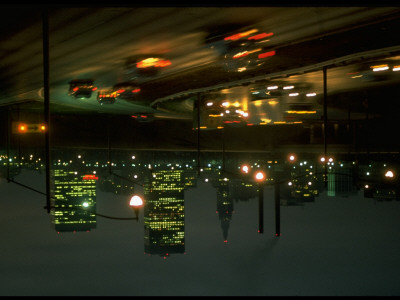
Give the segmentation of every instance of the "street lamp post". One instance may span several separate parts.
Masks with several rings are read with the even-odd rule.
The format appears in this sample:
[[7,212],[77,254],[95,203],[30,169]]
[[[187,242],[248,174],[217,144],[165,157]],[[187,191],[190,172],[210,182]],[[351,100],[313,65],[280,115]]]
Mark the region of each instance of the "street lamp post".
[[134,195],[130,200],[129,206],[130,205],[133,209],[134,210],[136,217],[137,222],[138,220],[140,206],[141,208],[143,205],[143,200],[140,196],[136,195]]
[[259,220],[259,229],[258,231],[260,234],[263,233],[263,221],[264,203],[264,199],[263,194],[265,177],[266,177],[264,172],[260,171],[257,171],[255,175],[255,179],[258,183],[258,200]]
[[278,181],[276,184],[275,182],[275,230],[275,234],[277,237],[280,236],[280,186]]

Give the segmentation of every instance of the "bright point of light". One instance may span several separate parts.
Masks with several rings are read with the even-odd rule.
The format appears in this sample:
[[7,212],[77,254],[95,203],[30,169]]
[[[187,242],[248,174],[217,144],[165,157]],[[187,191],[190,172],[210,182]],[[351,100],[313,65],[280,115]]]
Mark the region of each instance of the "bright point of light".
[[138,176],[136,175],[134,175],[135,180]]
[[209,181],[208,178],[205,178],[205,182],[208,182]]
[[266,88],[269,90],[273,90],[278,88],[278,86],[270,86]]
[[325,157],[321,157],[320,160],[321,162],[325,162]]
[[289,89],[293,89],[294,88],[293,84],[292,86],[286,86],[282,88],[286,90]]
[[329,158],[329,160],[327,161],[332,162],[333,160],[333,158]]
[[243,165],[241,169],[243,171],[241,172],[248,173],[249,171],[249,166],[245,165]]
[[291,93],[288,95],[292,97],[293,96],[297,96],[300,94],[298,93]]
[[365,185],[365,188],[368,189],[369,187],[369,185]]
[[222,106],[227,107],[229,106],[229,102],[224,102],[223,101]]
[[291,186],[294,184],[292,182],[288,182],[288,185]]
[[205,105],[210,106],[214,105],[213,104],[213,102],[209,102]]
[[308,182],[308,185],[312,185],[312,182]]
[[130,158],[135,159],[135,156],[134,155]]
[[78,155],[79,160],[81,157],[81,155]]
[[316,93],[310,93],[306,94],[307,97],[311,97],[316,96]]
[[366,175],[370,175],[369,171],[368,173],[367,171]]
[[265,179],[265,174],[262,172],[260,171],[256,173],[255,178],[257,181],[261,181],[261,180]]
[[388,170],[385,174],[385,177],[388,177],[393,178],[394,176],[393,172],[389,170],[389,172]]
[[294,155],[290,155],[289,158],[289,160],[294,161],[295,157]]
[[88,207],[89,205],[89,203],[87,202],[83,202],[82,206],[84,207]]
[[130,200],[130,201],[129,205],[135,207],[137,207],[143,205],[143,201],[141,197],[137,195],[134,195]]

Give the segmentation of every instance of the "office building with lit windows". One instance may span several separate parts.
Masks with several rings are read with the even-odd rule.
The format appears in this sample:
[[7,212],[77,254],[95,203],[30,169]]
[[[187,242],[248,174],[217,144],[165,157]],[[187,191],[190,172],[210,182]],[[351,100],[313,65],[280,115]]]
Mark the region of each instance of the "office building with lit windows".
[[185,253],[185,229],[184,194],[185,183],[183,169],[170,169],[164,170],[157,169],[152,171],[152,173],[147,179],[144,189],[145,198],[144,219],[144,246],[146,254],[155,254],[165,256],[176,253]]
[[96,216],[95,212],[96,206],[96,182],[98,178],[94,174],[88,175],[84,173],[72,170],[68,170],[56,167],[52,172],[53,178],[51,191],[53,196],[52,201],[52,222],[57,232],[66,231],[89,231],[94,228],[96,228]]

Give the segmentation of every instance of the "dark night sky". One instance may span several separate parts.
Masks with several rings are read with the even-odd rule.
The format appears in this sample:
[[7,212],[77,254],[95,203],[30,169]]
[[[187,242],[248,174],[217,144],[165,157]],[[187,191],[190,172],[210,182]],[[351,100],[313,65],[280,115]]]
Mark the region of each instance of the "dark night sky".
[[[175,295],[205,295],[309,295],[398,295],[400,291],[398,283],[400,260],[399,248],[400,244],[398,211],[400,203],[396,201],[375,203],[373,199],[362,198],[362,194],[346,198],[327,197],[325,192],[305,206],[281,207],[281,238],[274,238],[273,190],[265,188],[264,234],[258,234],[258,212],[256,199],[235,203],[235,210],[229,230],[228,244],[224,244],[216,209],[216,192],[209,184],[201,183],[195,188],[185,191],[185,218],[186,254],[175,254],[164,260],[161,256],[144,255],[142,214],[140,221],[120,221],[98,218],[97,228],[88,233],[66,233],[58,235],[51,227],[49,217],[44,209],[45,197],[4,180],[0,182],[1,197],[0,218],[2,232],[0,290],[0,295]],[[107,193],[97,192],[97,212],[117,216],[131,216],[131,212],[126,210],[123,197]],[[44,186],[44,176],[24,170],[17,180],[41,190]]]

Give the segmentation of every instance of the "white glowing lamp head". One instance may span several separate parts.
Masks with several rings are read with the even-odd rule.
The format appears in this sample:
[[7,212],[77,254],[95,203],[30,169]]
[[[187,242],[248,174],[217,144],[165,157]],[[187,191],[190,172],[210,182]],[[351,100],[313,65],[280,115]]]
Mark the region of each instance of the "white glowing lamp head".
[[257,181],[261,181],[265,179],[265,174],[263,172],[259,171],[255,174],[255,178]]
[[134,195],[130,200],[129,206],[130,205],[132,207],[139,207],[143,205],[143,200],[140,196]]

